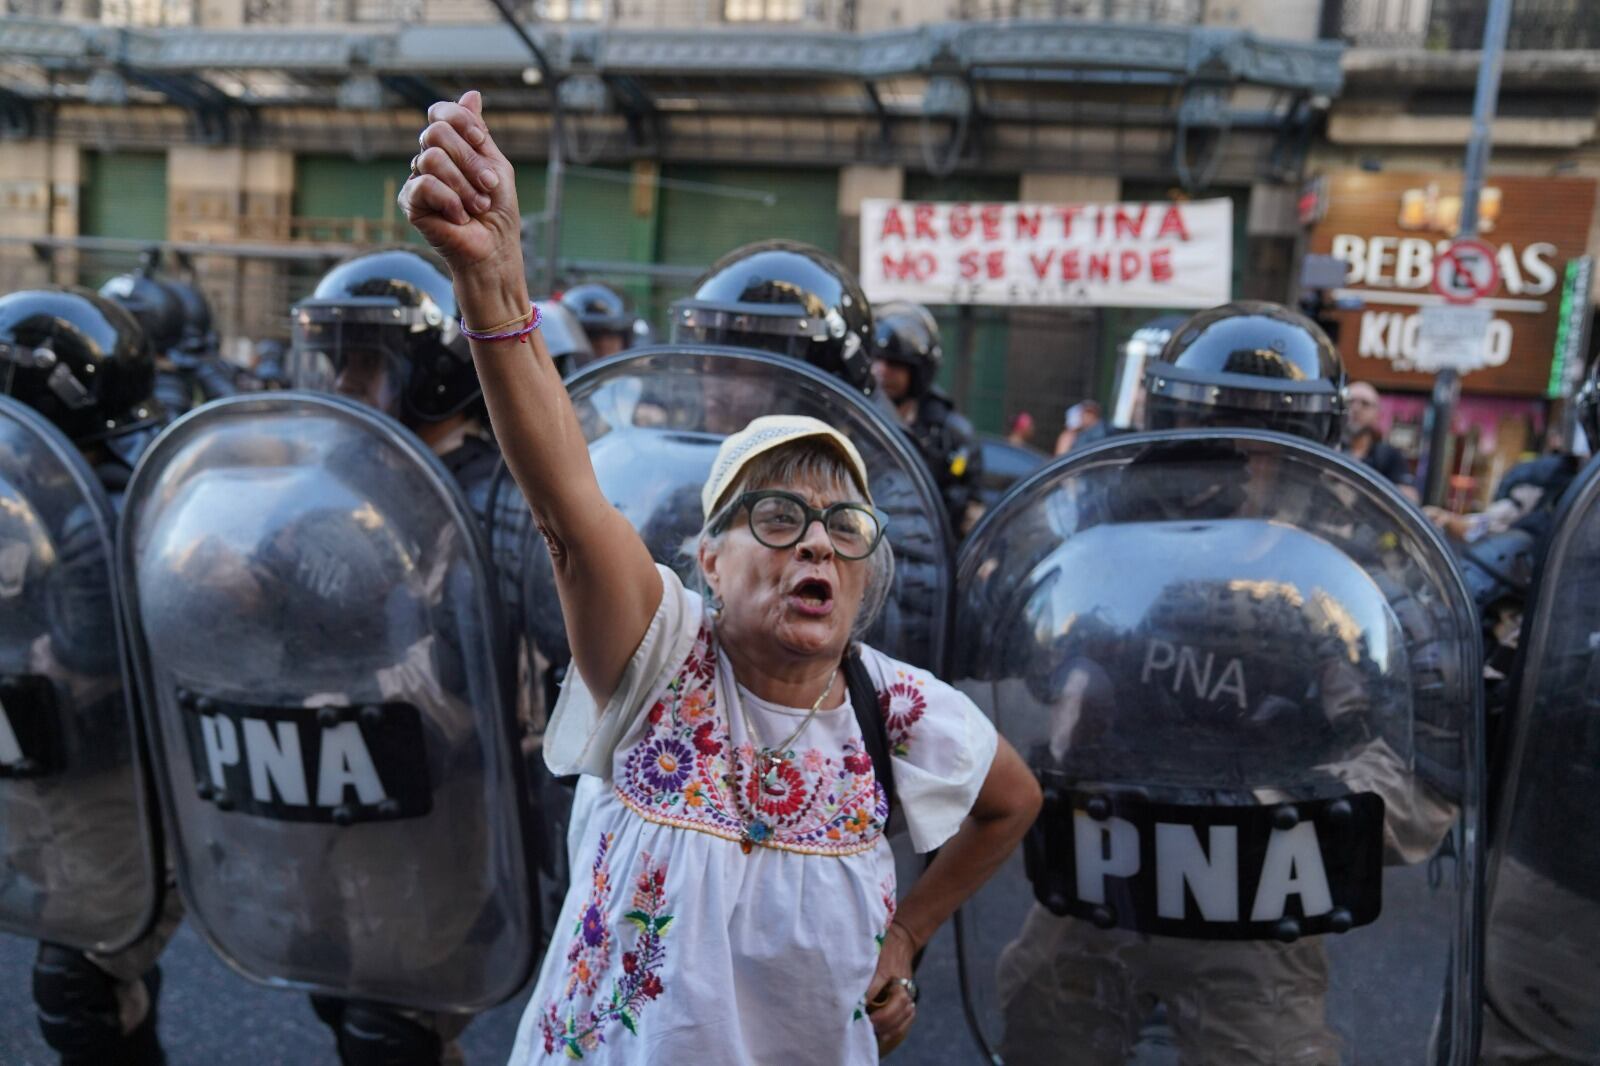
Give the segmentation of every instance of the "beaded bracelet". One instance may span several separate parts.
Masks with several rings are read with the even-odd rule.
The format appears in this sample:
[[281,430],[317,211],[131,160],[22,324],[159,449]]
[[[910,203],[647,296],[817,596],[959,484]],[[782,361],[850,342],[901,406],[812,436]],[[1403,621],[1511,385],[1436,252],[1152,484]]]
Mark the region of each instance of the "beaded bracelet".
[[535,302],[530,301],[530,309],[531,319],[517,329],[504,332],[484,331],[475,331],[466,326],[464,319],[458,319],[461,333],[470,339],[482,342],[491,342],[514,339],[525,344],[528,336],[540,328],[542,321],[542,313]]

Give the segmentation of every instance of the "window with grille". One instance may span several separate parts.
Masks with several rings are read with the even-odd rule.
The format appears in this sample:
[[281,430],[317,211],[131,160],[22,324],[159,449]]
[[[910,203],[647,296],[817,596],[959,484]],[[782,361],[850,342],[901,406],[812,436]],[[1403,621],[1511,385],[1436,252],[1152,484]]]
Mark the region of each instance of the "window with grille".
[[806,16],[806,0],[724,0],[724,17],[727,22],[799,22]]
[[606,16],[606,0],[536,0],[533,6],[536,17],[545,21],[602,21]]

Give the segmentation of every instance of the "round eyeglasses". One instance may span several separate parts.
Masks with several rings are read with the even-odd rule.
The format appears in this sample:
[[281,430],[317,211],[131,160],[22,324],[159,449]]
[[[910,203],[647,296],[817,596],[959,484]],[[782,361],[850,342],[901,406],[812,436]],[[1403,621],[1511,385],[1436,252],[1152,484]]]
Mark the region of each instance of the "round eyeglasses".
[[887,518],[873,508],[850,502],[835,503],[823,509],[814,508],[798,495],[782,490],[760,490],[744,493],[731,503],[713,529],[714,534],[725,530],[739,510],[745,510],[751,533],[760,544],[773,549],[786,549],[800,542],[813,522],[821,522],[837,555],[844,559],[857,560],[867,557],[876,549],[883,536]]

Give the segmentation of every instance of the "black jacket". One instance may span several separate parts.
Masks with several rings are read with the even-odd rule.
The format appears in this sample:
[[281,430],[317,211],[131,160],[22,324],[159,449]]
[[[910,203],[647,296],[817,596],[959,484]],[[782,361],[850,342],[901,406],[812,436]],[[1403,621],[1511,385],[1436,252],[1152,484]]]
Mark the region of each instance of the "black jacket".
[[922,457],[929,467],[940,490],[953,528],[960,530],[968,504],[976,499],[982,468],[982,452],[970,421],[956,410],[950,398],[937,389],[932,389],[919,400],[915,418],[907,428]]

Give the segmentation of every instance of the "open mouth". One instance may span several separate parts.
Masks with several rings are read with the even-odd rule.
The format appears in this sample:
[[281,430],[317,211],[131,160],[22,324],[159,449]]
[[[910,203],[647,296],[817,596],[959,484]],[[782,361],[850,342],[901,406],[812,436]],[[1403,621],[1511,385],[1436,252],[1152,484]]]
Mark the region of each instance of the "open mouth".
[[802,609],[821,612],[830,609],[833,598],[832,585],[825,579],[813,577],[800,581],[791,589],[790,596]]

